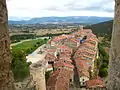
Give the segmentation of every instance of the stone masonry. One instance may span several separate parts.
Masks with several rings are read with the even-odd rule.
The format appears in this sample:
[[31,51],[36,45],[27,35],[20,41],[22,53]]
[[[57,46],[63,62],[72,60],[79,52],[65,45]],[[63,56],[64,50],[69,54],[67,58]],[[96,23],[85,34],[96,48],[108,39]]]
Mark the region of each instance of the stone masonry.
[[45,76],[45,69],[43,65],[38,62],[39,63],[35,63],[31,65],[30,66],[30,74],[32,78],[32,82],[34,83],[35,89],[36,90],[46,90]]
[[115,14],[113,28],[112,38],[111,45],[110,57],[109,70],[108,85],[108,90],[120,90],[120,0],[115,0]]
[[11,68],[11,62],[12,58],[11,60],[10,47],[10,43],[8,29],[8,20],[6,4],[6,0],[0,0],[0,90],[14,90],[13,87],[13,81],[12,72],[10,66]]

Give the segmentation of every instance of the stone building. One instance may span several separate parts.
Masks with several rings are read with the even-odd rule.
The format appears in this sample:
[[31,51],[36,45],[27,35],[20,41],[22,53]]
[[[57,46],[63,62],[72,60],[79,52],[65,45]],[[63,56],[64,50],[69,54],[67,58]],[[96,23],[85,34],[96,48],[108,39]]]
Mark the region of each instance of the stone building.
[[45,77],[45,70],[43,65],[38,62],[36,63],[35,63],[31,65],[30,66],[30,74],[32,78],[32,82],[34,83],[35,89],[36,90],[46,90]]

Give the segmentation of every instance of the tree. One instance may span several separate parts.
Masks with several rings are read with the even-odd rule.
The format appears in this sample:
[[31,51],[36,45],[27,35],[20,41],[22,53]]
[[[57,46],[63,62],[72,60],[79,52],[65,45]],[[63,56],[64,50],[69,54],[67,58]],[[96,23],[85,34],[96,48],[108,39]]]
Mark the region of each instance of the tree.
[[17,51],[13,51],[12,54],[13,58],[12,63],[12,72],[13,70],[15,80],[22,80],[28,76],[29,74],[29,65],[31,64],[26,62],[25,53],[19,50]]
[[101,67],[99,71],[99,75],[100,77],[104,77],[108,76],[108,69],[106,68]]

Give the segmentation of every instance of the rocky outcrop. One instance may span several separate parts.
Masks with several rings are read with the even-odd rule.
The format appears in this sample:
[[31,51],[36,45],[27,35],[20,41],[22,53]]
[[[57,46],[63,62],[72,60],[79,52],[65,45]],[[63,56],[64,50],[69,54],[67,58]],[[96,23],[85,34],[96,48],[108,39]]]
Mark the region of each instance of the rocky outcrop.
[[46,90],[45,77],[45,69],[43,65],[38,62],[39,63],[37,63],[30,65],[30,74],[32,78],[32,81],[34,87],[35,85],[35,90]]
[[109,69],[108,84],[108,90],[120,90],[120,0],[115,0],[115,15],[113,28],[112,39],[111,43],[110,58]]
[[11,68],[11,62],[12,58],[11,60],[10,47],[10,43],[8,29],[8,20],[7,11],[6,4],[6,0],[0,0],[0,90],[14,90],[13,87],[13,79],[11,70],[10,66]]

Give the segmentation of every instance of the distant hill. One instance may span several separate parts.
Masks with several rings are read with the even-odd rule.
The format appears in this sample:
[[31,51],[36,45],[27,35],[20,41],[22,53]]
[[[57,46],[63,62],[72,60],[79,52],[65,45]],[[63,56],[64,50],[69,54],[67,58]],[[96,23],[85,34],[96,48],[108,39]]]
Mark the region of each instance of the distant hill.
[[90,24],[94,24],[107,21],[111,20],[114,18],[106,17],[102,17],[88,16],[70,16],[68,17],[47,17],[37,18],[33,18],[29,20],[15,21],[9,20],[9,22],[7,23],[12,24],[54,24],[69,23],[75,23]]
[[112,32],[113,22],[113,20],[111,20],[109,21],[100,23],[91,25],[92,26],[87,26],[84,28],[89,28],[93,30],[93,34],[94,33],[97,35],[103,35],[107,34],[111,36]]

